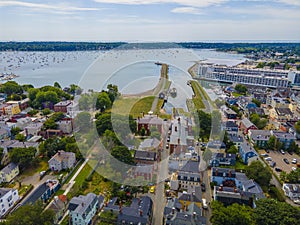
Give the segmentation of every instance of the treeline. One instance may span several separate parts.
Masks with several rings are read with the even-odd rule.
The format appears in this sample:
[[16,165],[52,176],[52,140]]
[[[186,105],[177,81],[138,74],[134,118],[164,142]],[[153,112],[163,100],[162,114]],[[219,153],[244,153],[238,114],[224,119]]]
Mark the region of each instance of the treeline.
[[184,43],[179,43],[177,44],[185,48],[204,49],[216,49],[220,51],[235,51],[239,53],[245,54],[255,52],[259,52],[263,51],[270,52],[279,52],[283,53],[287,52],[296,54],[300,55],[300,43],[214,43],[194,42],[188,42]]
[[126,43],[122,42],[102,43],[90,42],[0,42],[0,51],[82,51],[103,50],[108,50],[119,47],[119,46],[124,44]]

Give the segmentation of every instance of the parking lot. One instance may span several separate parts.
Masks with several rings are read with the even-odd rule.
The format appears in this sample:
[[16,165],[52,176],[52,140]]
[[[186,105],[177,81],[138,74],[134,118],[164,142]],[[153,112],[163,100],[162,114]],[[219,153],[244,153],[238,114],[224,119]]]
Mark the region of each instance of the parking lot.
[[[269,157],[271,157],[273,162],[276,162],[276,166],[272,169],[275,171],[275,168],[280,168],[281,170],[286,172],[289,173],[292,171],[292,167],[293,167],[297,168],[297,164],[292,164],[292,161],[294,158],[298,160],[297,161],[298,165],[300,162],[300,157],[294,153],[293,155],[288,154],[290,153],[285,152],[284,156],[281,152],[277,151],[274,151],[270,150],[269,153],[267,153],[263,150],[259,152],[261,153],[259,154],[268,154]],[[285,163],[283,160],[285,157],[289,162],[289,164]],[[279,175],[281,173],[279,172],[275,172]],[[268,163],[269,165],[271,161],[268,161]],[[265,158],[267,157],[262,157]]]

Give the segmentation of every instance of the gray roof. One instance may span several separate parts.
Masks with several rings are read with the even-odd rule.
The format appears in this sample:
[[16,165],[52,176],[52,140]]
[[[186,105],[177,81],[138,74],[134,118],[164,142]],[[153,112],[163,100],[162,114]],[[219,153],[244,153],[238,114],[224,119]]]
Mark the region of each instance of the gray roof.
[[269,140],[270,136],[271,136],[271,132],[268,130],[250,130],[250,138],[255,141],[258,140]]
[[98,201],[98,200],[97,196],[93,193],[89,193],[85,196],[81,195],[78,197],[73,197],[70,202],[69,205],[68,209],[73,212],[76,213],[81,214],[85,213],[90,206],[96,198],[96,201]]
[[239,146],[243,149],[242,150],[244,153],[253,152],[257,155],[256,151],[254,150],[248,142],[244,142]]
[[234,143],[239,143],[243,142],[243,138],[240,136],[235,135],[231,134],[229,134],[229,136],[228,136],[230,141],[232,141]]
[[279,131],[272,131],[272,134],[277,138],[284,139],[282,138],[286,139],[290,139],[294,140],[296,139],[294,135],[293,134]]
[[199,173],[199,161],[190,160],[178,171],[180,172],[184,172]]
[[156,159],[156,152],[150,151],[144,151],[136,150],[134,156],[134,158],[140,160],[144,160],[155,161]]
[[0,188],[0,197],[1,197],[8,193],[10,191],[15,189],[7,188]]
[[18,167],[18,165],[14,163],[10,163],[0,171],[5,174],[10,174],[12,170],[13,170]]
[[139,147],[139,149],[152,148],[157,148],[159,146],[160,142],[159,140],[155,138],[150,138],[152,139],[147,139],[142,142]]
[[252,126],[256,126],[247,118],[243,118],[245,119],[241,120],[241,123],[245,125],[244,126],[247,128],[250,128]]

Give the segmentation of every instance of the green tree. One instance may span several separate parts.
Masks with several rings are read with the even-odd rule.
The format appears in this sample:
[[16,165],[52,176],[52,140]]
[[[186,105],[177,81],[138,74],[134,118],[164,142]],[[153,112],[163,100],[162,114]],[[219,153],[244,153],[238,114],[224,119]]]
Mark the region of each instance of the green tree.
[[55,82],[54,85],[54,87],[61,89],[61,85],[57,82]]
[[51,118],[45,121],[43,126],[45,130],[46,128],[46,130],[49,129],[57,129],[58,128],[58,124]]
[[96,122],[96,128],[99,135],[100,136],[107,130],[112,130],[111,115],[110,113],[104,113],[102,114],[101,114],[97,117]]
[[34,158],[37,151],[36,149],[32,147],[27,147],[29,148],[14,148],[9,152],[9,156],[12,162],[17,163],[19,164],[21,168],[23,168],[29,165]]
[[267,119],[263,118],[261,118],[258,114],[254,113],[250,115],[250,121],[258,127],[258,129],[262,129],[267,125],[268,121]]
[[35,109],[30,110],[28,113],[31,117],[32,116],[36,115],[39,111]]
[[42,110],[43,115],[49,115],[51,112],[52,111],[48,108],[46,108]]
[[23,134],[19,133],[15,136],[15,140],[17,140],[21,142],[23,142],[27,139],[26,138]]
[[121,94],[118,92],[118,86],[116,85],[108,84],[107,87],[109,97],[112,103],[116,100],[115,99]]
[[212,215],[210,219],[213,225],[222,225],[226,224],[235,225],[242,225],[240,224],[247,225],[254,225],[252,217],[253,211],[249,206],[241,205],[240,205],[236,203],[226,207],[220,202],[216,201],[211,202],[212,211]]
[[39,89],[35,88],[32,88],[28,89],[28,96],[30,100],[30,101],[34,101],[37,95],[40,91]]
[[51,210],[45,210],[45,212],[41,203],[39,203],[33,205],[29,204],[19,207],[14,213],[9,215],[7,218],[6,225],[50,225],[54,224],[55,213]]
[[235,90],[240,94],[244,94],[245,95],[246,94],[248,90],[246,86],[241,84],[237,84],[235,87]]
[[23,92],[22,86],[21,86],[17,83],[14,81],[7,81],[7,82],[1,85],[0,87],[0,91],[8,95],[9,96],[13,94],[22,94]]
[[256,107],[260,107],[261,106],[261,102],[258,100],[254,98],[252,100],[253,104],[254,103],[258,106]]
[[298,168],[294,171],[291,171],[290,173],[286,175],[286,181],[290,183],[300,183],[300,168]]
[[120,161],[125,163],[128,164],[133,164],[134,162],[133,158],[130,152],[126,146],[117,146],[113,148],[111,152],[111,155]]
[[102,112],[107,109],[111,108],[112,104],[111,99],[110,101],[109,95],[105,92],[101,92],[98,96],[96,103],[96,109],[100,110]]
[[246,169],[246,176],[250,179],[254,179],[258,184],[262,186],[262,188],[266,188],[269,186],[272,175],[268,169],[259,161],[253,161]]
[[238,153],[238,150],[236,146],[234,145],[232,145],[227,151],[227,153],[236,154]]
[[284,225],[299,224],[300,218],[300,211],[296,208],[285,202],[279,202],[273,199],[267,198],[263,199],[261,199],[257,201],[256,202],[256,207],[254,210],[253,217],[256,222],[257,225]]
[[20,133],[21,129],[18,127],[14,127],[10,129],[12,130],[10,131],[12,136],[15,136]]
[[78,102],[80,110],[82,110],[89,111],[91,108],[90,100],[91,96],[87,94],[82,94],[79,99]]
[[276,140],[275,136],[273,134],[269,139],[267,143],[267,148],[275,150]]
[[81,132],[85,132],[89,130],[91,126],[91,117],[90,113],[86,112],[81,112],[76,116],[75,121],[75,125],[79,128]]
[[294,140],[290,145],[288,149],[286,150],[289,152],[293,152],[298,153],[299,151],[299,147]]

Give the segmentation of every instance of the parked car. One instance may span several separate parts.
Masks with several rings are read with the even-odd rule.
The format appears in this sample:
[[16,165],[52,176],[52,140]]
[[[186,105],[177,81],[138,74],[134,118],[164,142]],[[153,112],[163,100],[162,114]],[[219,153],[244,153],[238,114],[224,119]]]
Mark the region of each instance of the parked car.
[[289,152],[289,151],[287,152],[291,155],[293,155],[293,152]]
[[268,152],[266,153],[270,153],[270,151],[268,149],[264,151]]
[[300,204],[300,199],[295,199],[293,202],[296,204]]
[[295,157],[292,161],[292,164],[297,164],[297,159]]
[[276,162],[272,161],[270,163],[270,167],[274,168],[276,166]]
[[289,162],[287,158],[284,158],[283,161],[287,164],[289,164]]
[[269,155],[265,153],[261,154],[262,157],[268,157]]
[[201,183],[201,188],[202,192],[205,192],[206,190],[205,183]]
[[296,167],[292,167],[292,171],[296,171],[298,169]]
[[285,152],[284,150],[280,150],[281,154],[283,154],[284,156]]
[[270,157],[263,158],[267,161],[272,161],[272,158],[271,157]]
[[282,172],[282,169],[281,169],[277,167],[275,169],[276,172]]
[[205,198],[202,198],[202,205],[203,209],[208,209],[208,207],[207,202]]

